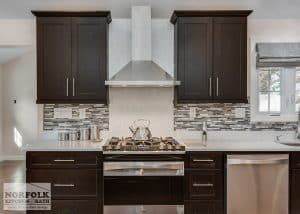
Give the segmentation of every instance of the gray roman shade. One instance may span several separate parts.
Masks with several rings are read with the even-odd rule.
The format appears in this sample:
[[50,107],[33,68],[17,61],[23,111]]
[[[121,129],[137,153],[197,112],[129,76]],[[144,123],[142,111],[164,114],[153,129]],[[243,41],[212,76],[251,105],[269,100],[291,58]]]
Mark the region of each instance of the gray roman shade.
[[300,43],[257,43],[256,47],[257,55],[257,67],[299,67],[300,65]]

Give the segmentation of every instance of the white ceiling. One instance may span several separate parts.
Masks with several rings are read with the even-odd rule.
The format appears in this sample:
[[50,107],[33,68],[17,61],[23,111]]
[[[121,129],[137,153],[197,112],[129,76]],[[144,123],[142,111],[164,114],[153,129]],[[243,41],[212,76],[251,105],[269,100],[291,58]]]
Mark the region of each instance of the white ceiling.
[[153,18],[169,18],[173,10],[182,10],[186,9],[201,10],[212,9],[210,10],[229,9],[252,9],[255,11],[250,18],[300,18],[300,0],[0,0],[0,18],[32,18],[30,11],[33,10],[111,10],[113,18],[130,18],[130,7],[133,5],[151,5]]

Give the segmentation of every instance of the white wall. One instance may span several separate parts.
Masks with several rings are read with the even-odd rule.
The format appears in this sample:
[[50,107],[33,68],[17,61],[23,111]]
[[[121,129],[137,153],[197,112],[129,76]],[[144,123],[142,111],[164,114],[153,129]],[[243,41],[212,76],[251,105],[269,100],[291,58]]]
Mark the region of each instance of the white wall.
[[34,21],[31,19],[3,19],[1,20],[0,21],[0,46],[7,46],[26,45],[30,45],[32,44],[35,37],[34,36]]
[[3,102],[2,96],[3,98],[3,92],[2,94],[3,89],[3,85],[2,70],[2,66],[0,63],[0,161],[1,161],[3,153],[3,147],[2,149],[3,141],[3,109],[2,107],[3,105],[2,100]]
[[110,110],[109,120],[110,132],[115,136],[132,136],[128,128],[134,120],[141,119],[147,119],[151,121],[151,126],[150,126],[153,136],[171,136],[173,132],[173,88],[110,88],[110,99],[109,112]]
[[[12,156],[19,155],[20,153],[19,149],[14,140],[15,133],[15,129],[19,132],[22,137],[22,143],[24,144],[31,143],[37,139],[38,123],[38,107],[35,103],[36,97],[36,68],[35,51],[31,51],[31,52],[15,60],[3,65],[3,80],[4,96],[2,96],[3,100],[4,124],[3,130],[4,136],[3,135],[4,144],[3,148],[6,156]],[[13,103],[15,99],[17,103]]]

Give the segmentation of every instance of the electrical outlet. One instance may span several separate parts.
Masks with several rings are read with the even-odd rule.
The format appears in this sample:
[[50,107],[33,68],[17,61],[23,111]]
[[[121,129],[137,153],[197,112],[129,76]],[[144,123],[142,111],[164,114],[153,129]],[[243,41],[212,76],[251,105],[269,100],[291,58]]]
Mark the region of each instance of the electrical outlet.
[[245,113],[246,115],[245,110],[245,108],[236,108],[235,111],[235,118],[245,118],[246,117]]
[[190,118],[195,118],[196,116],[196,107],[191,107],[190,109],[190,113],[189,111]]
[[59,119],[71,119],[72,117],[72,108],[54,108],[54,118]]
[[83,109],[79,109],[79,119],[85,119],[86,117],[86,110],[84,107]]

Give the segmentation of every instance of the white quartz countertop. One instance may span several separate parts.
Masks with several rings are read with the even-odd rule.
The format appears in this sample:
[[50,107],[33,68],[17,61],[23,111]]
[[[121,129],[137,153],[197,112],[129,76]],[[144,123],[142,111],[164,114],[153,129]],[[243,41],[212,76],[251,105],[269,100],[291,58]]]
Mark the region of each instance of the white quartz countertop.
[[67,141],[63,142],[55,141],[41,141],[31,144],[24,145],[22,148],[23,151],[102,151],[102,147],[105,141],[103,139],[101,142],[81,141]]
[[300,146],[296,147],[297,146],[289,146],[280,144],[273,141],[261,140],[262,141],[250,140],[209,140],[205,143],[204,144],[201,140],[187,139],[182,141],[186,146],[186,151],[258,151],[300,151]]
[[[201,132],[178,132],[174,133],[175,139],[186,146],[186,151],[258,151],[300,151],[300,147],[283,145],[275,142],[275,137],[281,135],[286,137],[290,137],[294,136],[294,132],[274,131],[250,131],[246,132],[234,131],[226,131],[222,132],[208,132],[208,141],[204,144],[201,140]],[[31,144],[24,145],[22,148],[23,151],[102,151],[102,146],[110,137],[106,136],[101,142],[79,141],[71,142],[73,141],[61,142],[52,140],[45,141],[41,140]]]
[[276,136],[281,136],[290,138],[294,137],[294,132],[276,131],[256,131],[240,132],[236,131],[231,132],[230,131],[226,132],[208,132],[208,139],[206,143],[202,142],[201,137],[201,133],[188,133],[180,134],[175,138],[180,142],[186,145],[186,151],[257,151],[255,152],[264,151],[300,151],[300,146],[289,146],[280,144],[275,142]]

